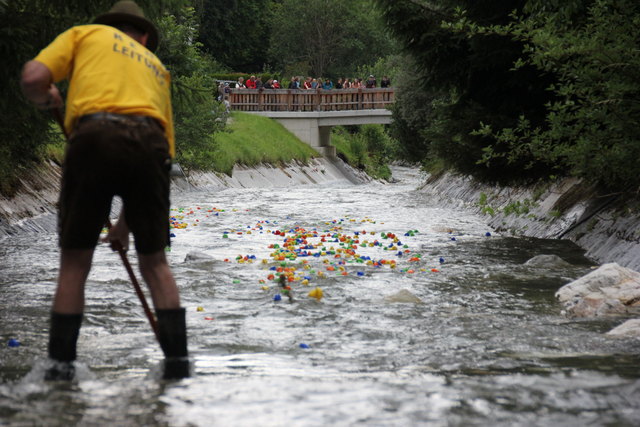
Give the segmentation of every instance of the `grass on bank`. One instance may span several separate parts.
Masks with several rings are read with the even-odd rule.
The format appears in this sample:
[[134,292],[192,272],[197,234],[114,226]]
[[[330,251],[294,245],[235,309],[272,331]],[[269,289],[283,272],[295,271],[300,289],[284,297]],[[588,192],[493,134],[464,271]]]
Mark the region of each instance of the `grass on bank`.
[[291,133],[283,126],[276,121],[262,116],[238,112],[233,112],[226,130],[215,135],[215,152],[212,158],[214,163],[211,167],[216,171],[231,175],[234,164],[239,164],[247,166],[254,166],[262,163],[277,164],[282,164],[297,160],[305,162],[314,157],[319,157],[318,153]]
[[348,127],[338,126],[333,128],[331,139],[332,143],[335,147],[339,157],[355,168],[363,170],[370,176],[377,179],[383,179],[388,180],[393,176],[388,164],[397,150],[395,146],[396,143],[385,133],[383,125],[370,124],[354,127]]
[[[259,164],[285,164],[295,160],[305,163],[320,155],[307,144],[301,141],[277,121],[261,116],[239,112],[232,112],[225,130],[214,134],[215,143],[203,145],[211,149],[189,150],[189,158],[179,158],[175,160],[184,167],[225,173],[230,176],[235,165],[255,166]],[[332,143],[336,148],[339,156],[353,167],[361,169],[374,178],[383,179],[391,179],[391,173],[387,165],[394,144],[385,133],[382,125],[366,125],[358,127],[334,127],[332,131]],[[64,138],[59,130],[53,127],[51,142],[43,147],[43,157],[61,164],[63,159],[65,145]]]

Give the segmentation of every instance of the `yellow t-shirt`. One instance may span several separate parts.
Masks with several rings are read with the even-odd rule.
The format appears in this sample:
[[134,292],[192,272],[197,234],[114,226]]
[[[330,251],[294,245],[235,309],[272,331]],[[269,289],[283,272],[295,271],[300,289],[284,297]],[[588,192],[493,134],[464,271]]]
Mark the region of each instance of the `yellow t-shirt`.
[[169,143],[171,156],[175,156],[175,146],[170,87],[170,74],[157,57],[137,41],[115,28],[103,25],[84,25],[73,27],[61,34],[48,46],[39,53],[35,60],[44,64],[52,72],[54,83],[68,78],[70,83],[66,102],[65,126],[68,131],[72,130],[78,117],[88,114],[105,111],[114,113],[150,116],[160,121],[164,128]]

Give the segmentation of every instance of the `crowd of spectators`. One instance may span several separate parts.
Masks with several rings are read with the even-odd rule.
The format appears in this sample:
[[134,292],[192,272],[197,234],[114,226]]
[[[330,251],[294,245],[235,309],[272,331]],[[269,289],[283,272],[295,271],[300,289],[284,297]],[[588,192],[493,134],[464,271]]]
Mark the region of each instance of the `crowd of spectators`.
[[[269,79],[264,83],[260,77],[252,76],[247,81],[241,76],[235,84],[235,89],[279,89],[283,88],[290,89],[299,89],[303,90],[310,89],[321,89],[325,90],[338,89],[347,89],[374,88],[378,87],[378,82],[372,74],[365,80],[358,78],[351,79],[347,78],[339,78],[335,84],[330,78],[316,78],[308,77],[301,82],[301,78],[293,76],[286,87],[275,79]],[[380,88],[386,88],[391,87],[391,80],[385,75],[380,82]],[[220,94],[222,98],[227,91]],[[228,87],[228,82],[224,84]]]

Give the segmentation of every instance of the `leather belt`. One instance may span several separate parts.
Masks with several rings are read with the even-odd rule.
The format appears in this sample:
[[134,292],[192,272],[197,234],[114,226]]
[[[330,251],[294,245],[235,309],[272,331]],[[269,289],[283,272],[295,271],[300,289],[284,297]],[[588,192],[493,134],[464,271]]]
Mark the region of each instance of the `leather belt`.
[[159,126],[162,130],[162,126],[158,120],[150,116],[118,114],[107,112],[97,112],[79,117],[77,123],[80,124],[90,121],[96,121],[100,120],[131,125],[154,125]]

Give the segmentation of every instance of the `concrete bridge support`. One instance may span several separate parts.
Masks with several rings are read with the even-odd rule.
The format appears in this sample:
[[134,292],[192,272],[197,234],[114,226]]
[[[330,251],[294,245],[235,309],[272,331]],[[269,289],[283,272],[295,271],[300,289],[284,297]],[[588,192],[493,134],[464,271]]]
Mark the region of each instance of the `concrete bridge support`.
[[320,112],[273,112],[269,111],[257,112],[251,112],[251,114],[257,114],[275,119],[301,140],[309,145],[326,158],[336,158],[336,149],[331,144],[331,130],[332,126],[347,125],[378,124],[391,124],[391,111],[384,109],[373,109],[371,110],[355,110]]

